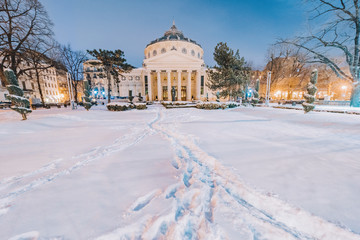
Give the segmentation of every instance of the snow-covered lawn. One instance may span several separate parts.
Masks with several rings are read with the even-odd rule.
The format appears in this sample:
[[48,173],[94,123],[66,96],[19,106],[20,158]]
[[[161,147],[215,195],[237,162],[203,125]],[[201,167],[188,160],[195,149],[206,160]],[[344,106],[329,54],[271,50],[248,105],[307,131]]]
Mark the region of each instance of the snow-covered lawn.
[[103,106],[94,107],[90,111],[63,109],[37,110],[30,114],[28,121],[20,121],[21,117],[17,113],[7,110],[0,110],[0,239],[107,239],[360,239],[360,116],[355,115],[315,112],[304,114],[300,111],[266,108],[240,108],[224,110],[166,109],[160,105],[152,105],[146,111],[131,110],[123,112],[110,112]]

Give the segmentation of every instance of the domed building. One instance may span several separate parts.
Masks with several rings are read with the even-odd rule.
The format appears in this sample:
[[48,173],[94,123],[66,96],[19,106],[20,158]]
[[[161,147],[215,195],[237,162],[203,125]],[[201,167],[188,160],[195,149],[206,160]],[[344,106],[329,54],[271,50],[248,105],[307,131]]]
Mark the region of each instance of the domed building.
[[[111,86],[111,95],[114,97],[127,97],[131,94],[132,96],[139,95],[146,96],[147,100],[152,101],[171,100],[171,92],[175,90],[176,101],[184,101],[199,100],[204,97],[207,91],[205,86],[206,76],[206,71],[203,56],[204,52],[200,44],[193,40],[184,36],[182,32],[178,30],[174,22],[171,28],[161,37],[150,42],[146,47],[144,51],[145,57],[143,63],[143,67],[135,69],[128,73],[122,74],[119,81],[112,81]],[[94,96],[98,98],[107,98],[106,77],[96,71],[100,68],[95,68],[88,62],[95,60],[90,60],[84,64],[85,78],[89,80],[93,88]]]

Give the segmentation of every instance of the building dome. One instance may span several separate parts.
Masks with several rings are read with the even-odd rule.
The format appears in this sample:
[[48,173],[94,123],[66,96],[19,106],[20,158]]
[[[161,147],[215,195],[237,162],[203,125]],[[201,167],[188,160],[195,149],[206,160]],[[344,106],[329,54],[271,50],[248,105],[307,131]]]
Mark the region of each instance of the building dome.
[[177,51],[194,58],[202,59],[203,55],[203,50],[200,45],[193,40],[184,36],[184,34],[175,26],[175,22],[174,22],[169,30],[165,32],[163,36],[155,40],[150,42],[146,47],[144,52],[145,54],[145,60],[171,51]]
[[147,46],[147,47],[158,42],[165,41],[183,41],[190,42],[197,45],[201,47],[201,45],[197,43],[193,40],[189,38],[186,38],[180,30],[179,31],[175,25],[175,23],[173,20],[173,24],[169,30],[164,33],[164,36],[161,37],[150,42]]

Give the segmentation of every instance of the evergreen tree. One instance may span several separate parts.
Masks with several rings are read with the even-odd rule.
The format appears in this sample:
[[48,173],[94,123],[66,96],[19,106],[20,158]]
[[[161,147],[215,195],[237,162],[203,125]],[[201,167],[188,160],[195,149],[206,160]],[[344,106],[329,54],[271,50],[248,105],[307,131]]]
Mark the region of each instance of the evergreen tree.
[[226,45],[228,44],[220,42],[215,48],[214,55],[214,60],[218,64],[208,71],[209,80],[207,85],[210,89],[214,91],[218,91],[221,97],[232,97],[234,98],[239,96],[243,97],[245,93],[245,88],[247,84],[248,86],[250,71],[251,69],[243,57],[240,57],[239,50],[235,52]]
[[99,50],[94,49],[93,51],[87,50],[87,51],[90,55],[101,61],[101,63],[98,63],[94,62],[90,64],[97,65],[103,65],[107,77],[108,85],[108,103],[110,103],[111,99],[111,77],[112,75],[115,79],[118,79],[119,74],[132,70],[133,66],[129,65],[131,64],[126,63],[126,59],[124,57],[124,52],[120,50],[119,49],[114,51],[106,50],[99,49]]
[[91,88],[88,81],[86,81],[88,80],[84,81],[84,94],[85,96],[83,98],[83,105],[87,111],[91,108],[93,104],[92,101],[91,92]]
[[308,84],[307,88],[307,92],[309,93],[304,94],[304,96],[306,100],[307,101],[302,104],[303,105],[305,113],[307,113],[313,110],[315,107],[314,103],[316,98],[315,99],[315,95],[317,91],[317,87],[315,86],[317,82],[318,74],[318,70],[316,69],[314,69],[311,74],[310,81]]
[[28,119],[27,118],[26,114],[33,112],[30,108],[30,104],[29,100],[24,97],[24,94],[22,90],[19,86],[18,81],[14,73],[11,69],[6,69],[4,72],[5,77],[8,83],[10,84],[6,86],[6,87],[9,93],[10,94],[5,97],[12,102],[12,104],[11,109],[21,114],[24,120]]

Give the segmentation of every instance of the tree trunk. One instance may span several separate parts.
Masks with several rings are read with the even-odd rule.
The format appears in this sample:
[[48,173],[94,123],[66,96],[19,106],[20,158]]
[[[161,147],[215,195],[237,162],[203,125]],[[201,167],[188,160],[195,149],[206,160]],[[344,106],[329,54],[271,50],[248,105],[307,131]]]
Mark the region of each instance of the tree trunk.
[[72,82],[74,90],[74,96],[76,104],[78,104],[78,89],[77,88],[78,82],[74,82],[77,80],[73,80]]
[[43,94],[41,88],[40,78],[39,74],[38,69],[35,70],[36,74],[36,78],[38,87],[41,100],[43,106],[45,107],[45,103]]
[[350,105],[352,107],[360,107],[360,82],[357,82],[353,84],[353,89],[351,94]]
[[7,81],[4,74],[3,69],[3,67],[0,67],[0,82],[2,86],[6,87],[7,83]]

